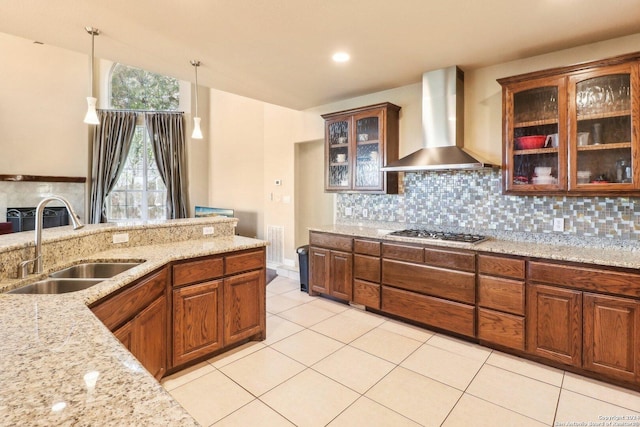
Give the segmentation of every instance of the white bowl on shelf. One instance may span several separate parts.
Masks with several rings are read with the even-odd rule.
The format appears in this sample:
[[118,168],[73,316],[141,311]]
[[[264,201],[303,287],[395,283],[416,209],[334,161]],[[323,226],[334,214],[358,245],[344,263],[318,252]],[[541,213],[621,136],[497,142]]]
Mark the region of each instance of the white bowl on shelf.
[[551,167],[545,167],[539,166],[541,167],[535,167],[534,172],[535,170],[535,175],[538,177],[543,177],[550,176],[551,174]]

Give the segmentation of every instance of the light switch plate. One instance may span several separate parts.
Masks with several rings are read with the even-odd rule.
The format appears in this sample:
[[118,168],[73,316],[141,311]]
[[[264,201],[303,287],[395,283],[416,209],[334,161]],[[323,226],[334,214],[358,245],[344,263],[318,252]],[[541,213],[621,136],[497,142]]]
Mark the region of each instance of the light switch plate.
[[362,212],[362,216],[365,218],[369,217],[368,216],[368,211],[367,209],[363,209]]
[[351,216],[352,214],[352,208],[350,207],[346,207],[345,210],[345,215],[347,216]]
[[116,233],[118,234],[113,234],[112,238],[112,242],[115,244],[122,243],[126,243],[129,241],[129,237],[128,233]]
[[553,231],[562,232],[564,231],[564,218],[554,218],[553,225]]
[[214,228],[213,226],[209,226],[207,227],[203,227],[203,235],[207,236],[208,235],[213,235],[214,233]]

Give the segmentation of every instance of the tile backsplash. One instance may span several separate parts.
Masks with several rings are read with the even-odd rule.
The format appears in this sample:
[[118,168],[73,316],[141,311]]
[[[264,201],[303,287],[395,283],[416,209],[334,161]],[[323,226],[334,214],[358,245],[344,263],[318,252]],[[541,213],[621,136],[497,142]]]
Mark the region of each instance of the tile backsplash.
[[[389,223],[390,228],[407,228],[411,226],[457,231],[475,232],[495,236],[503,234],[568,238],[573,239],[595,238],[608,240],[612,243],[628,242],[633,244],[640,242],[640,198],[620,197],[515,196],[502,194],[501,171],[497,169],[486,170],[406,173],[404,177],[404,194],[394,195],[339,194],[337,200],[337,222],[348,224],[367,222]],[[562,218],[564,222],[564,232],[553,231],[554,219]],[[347,208],[351,208],[351,216],[346,216]]]

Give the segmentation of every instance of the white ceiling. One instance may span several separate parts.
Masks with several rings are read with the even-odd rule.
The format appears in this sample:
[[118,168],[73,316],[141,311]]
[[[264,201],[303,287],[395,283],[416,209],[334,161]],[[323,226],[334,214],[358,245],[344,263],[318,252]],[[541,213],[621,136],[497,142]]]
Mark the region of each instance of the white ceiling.
[[[194,75],[190,60],[199,59],[202,64],[198,71],[200,84],[295,109],[303,109],[352,97],[418,82],[424,71],[456,64],[467,70],[640,32],[640,0],[260,0],[0,0],[0,31],[47,44],[90,54],[90,37],[84,30],[85,26],[97,27],[103,32],[96,40],[96,56],[193,81]],[[345,64],[334,64],[330,57],[337,49],[349,52],[353,60]]]

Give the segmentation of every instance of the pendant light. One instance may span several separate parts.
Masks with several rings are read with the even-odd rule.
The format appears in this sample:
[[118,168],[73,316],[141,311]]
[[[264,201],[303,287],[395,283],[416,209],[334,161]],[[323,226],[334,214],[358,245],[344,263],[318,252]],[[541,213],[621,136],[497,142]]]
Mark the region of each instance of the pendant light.
[[91,27],[85,27],[85,29],[91,36],[92,41],[91,48],[90,76],[90,88],[91,96],[86,98],[88,106],[87,112],[83,121],[88,124],[92,124],[96,125],[100,123],[97,115],[96,108],[97,99],[93,96],[94,58],[94,37],[100,34],[99,29]]
[[190,62],[193,67],[194,65],[195,71],[195,107],[194,126],[192,134],[192,139],[202,139],[203,137],[202,132],[200,127],[200,123],[201,119],[198,115],[198,75],[197,70],[200,65],[200,61],[196,60],[191,60]]

